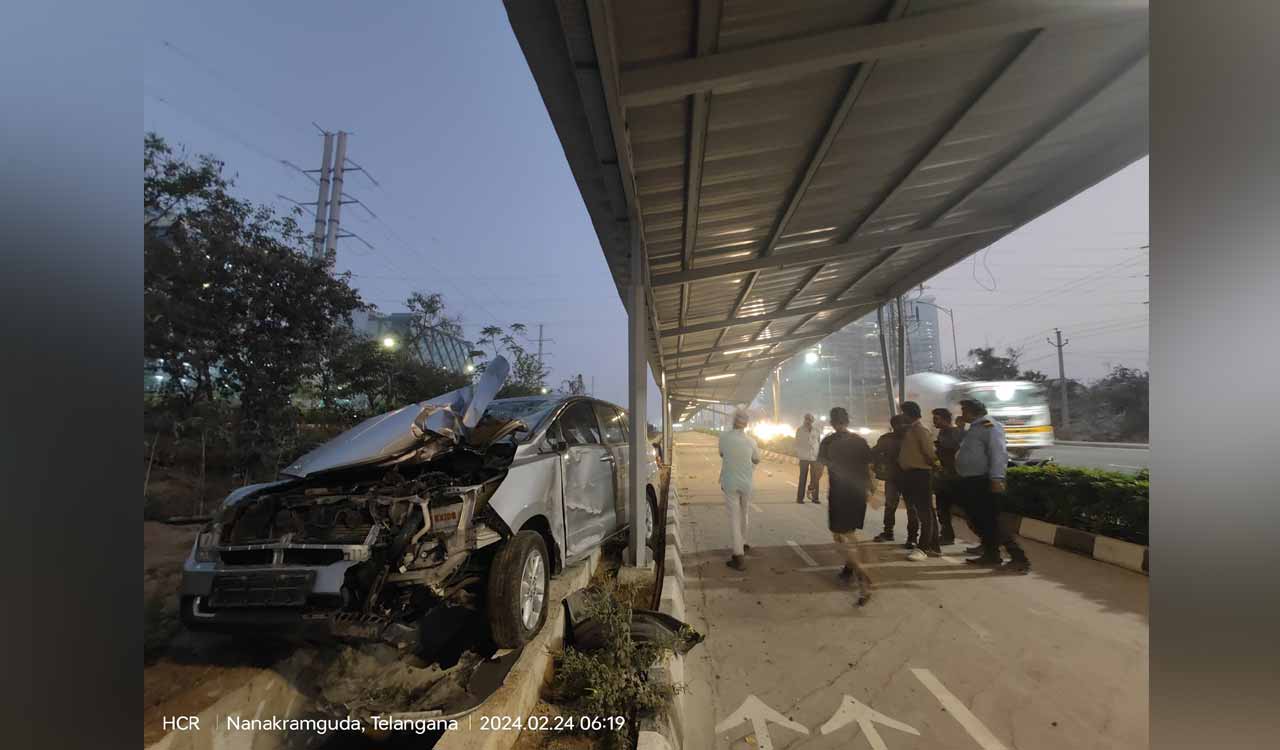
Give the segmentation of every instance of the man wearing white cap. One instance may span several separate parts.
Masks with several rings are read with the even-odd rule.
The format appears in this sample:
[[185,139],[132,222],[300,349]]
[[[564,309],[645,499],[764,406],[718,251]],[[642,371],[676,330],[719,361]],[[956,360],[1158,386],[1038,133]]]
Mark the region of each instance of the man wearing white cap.
[[749,421],[749,415],[744,409],[737,409],[733,419],[733,429],[722,434],[719,443],[719,452],[722,459],[720,485],[724,495],[730,523],[733,554],[727,565],[738,570],[745,570],[744,554],[750,548],[747,543],[749,522],[748,517],[753,487],[754,466],[761,460],[756,442],[744,431]]

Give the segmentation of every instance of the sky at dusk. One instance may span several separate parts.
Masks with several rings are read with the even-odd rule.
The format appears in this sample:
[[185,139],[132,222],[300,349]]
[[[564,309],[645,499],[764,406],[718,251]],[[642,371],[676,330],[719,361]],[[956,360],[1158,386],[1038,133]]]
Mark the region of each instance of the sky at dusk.
[[[291,202],[316,200],[316,185],[282,160],[304,169],[318,168],[322,141],[315,126],[351,132],[347,155],[380,183],[349,172],[345,191],[368,206],[345,205],[342,224],[374,247],[349,239],[339,245],[338,268],[353,273],[353,285],[383,312],[402,311],[404,299],[415,290],[440,292],[473,339],[485,324],[525,323],[531,340],[544,324],[553,385],[579,371],[600,397],[626,404],[625,315],[582,201],[501,2],[267,3],[171,3],[149,0],[146,11],[144,128],[193,153],[212,153],[226,162],[242,197],[290,211]],[[1069,377],[1092,380],[1116,364],[1147,369],[1147,351],[1147,163],[1145,159],[977,255],[940,274],[925,286],[940,306],[954,308],[960,353],[979,346],[1021,346],[1024,365],[1056,376],[1055,350],[1044,341],[1056,325],[1071,342],[1065,350]],[[944,353],[951,360],[950,334],[943,315]],[[650,398],[651,422],[657,417],[656,398]]]

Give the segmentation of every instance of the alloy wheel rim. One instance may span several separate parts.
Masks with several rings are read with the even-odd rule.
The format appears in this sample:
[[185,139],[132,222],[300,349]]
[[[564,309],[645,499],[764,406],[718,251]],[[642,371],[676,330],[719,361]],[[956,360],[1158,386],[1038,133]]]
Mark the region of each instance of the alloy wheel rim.
[[521,619],[525,629],[532,630],[537,626],[546,593],[546,586],[544,578],[544,565],[542,556],[535,551],[529,555],[525,562],[521,577],[520,592]]

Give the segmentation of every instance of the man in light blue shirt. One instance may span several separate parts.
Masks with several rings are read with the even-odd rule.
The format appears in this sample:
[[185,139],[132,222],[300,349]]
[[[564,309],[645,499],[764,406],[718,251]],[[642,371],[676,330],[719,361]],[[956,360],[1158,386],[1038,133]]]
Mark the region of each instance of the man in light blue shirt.
[[725,563],[736,570],[745,570],[744,556],[747,548],[750,502],[753,490],[753,476],[755,465],[759,463],[760,456],[756,442],[745,431],[750,416],[743,410],[739,410],[734,414],[733,429],[722,434],[719,441],[719,452],[722,459],[720,485],[723,492],[730,523],[733,552],[731,559]]
[[999,548],[1004,546],[1012,559],[1005,567],[1011,571],[1026,572],[1030,567],[1026,555],[1011,535],[1004,532],[999,523],[999,498],[1006,490],[1006,474],[1008,462],[1007,444],[1003,425],[990,417],[984,404],[980,401],[967,399],[960,402],[962,414],[961,420],[967,427],[956,454],[955,463],[966,513],[970,516],[981,539],[982,553],[980,557],[967,560],[970,565],[998,566],[1003,563]]

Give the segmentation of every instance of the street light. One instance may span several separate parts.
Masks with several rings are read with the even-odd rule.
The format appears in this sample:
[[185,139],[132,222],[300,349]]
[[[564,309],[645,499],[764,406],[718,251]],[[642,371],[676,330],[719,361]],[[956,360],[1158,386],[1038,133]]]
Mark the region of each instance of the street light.
[[540,389],[541,394],[545,395],[549,393],[549,388],[544,386]]
[[471,363],[467,363],[464,367],[464,371],[467,375],[475,372],[475,366]]
[[390,336],[387,336],[382,339],[381,343],[384,349],[393,349],[396,345],[396,339]]
[[817,351],[813,350],[809,350],[805,355],[805,363],[811,365],[818,363],[819,359],[819,355]]

